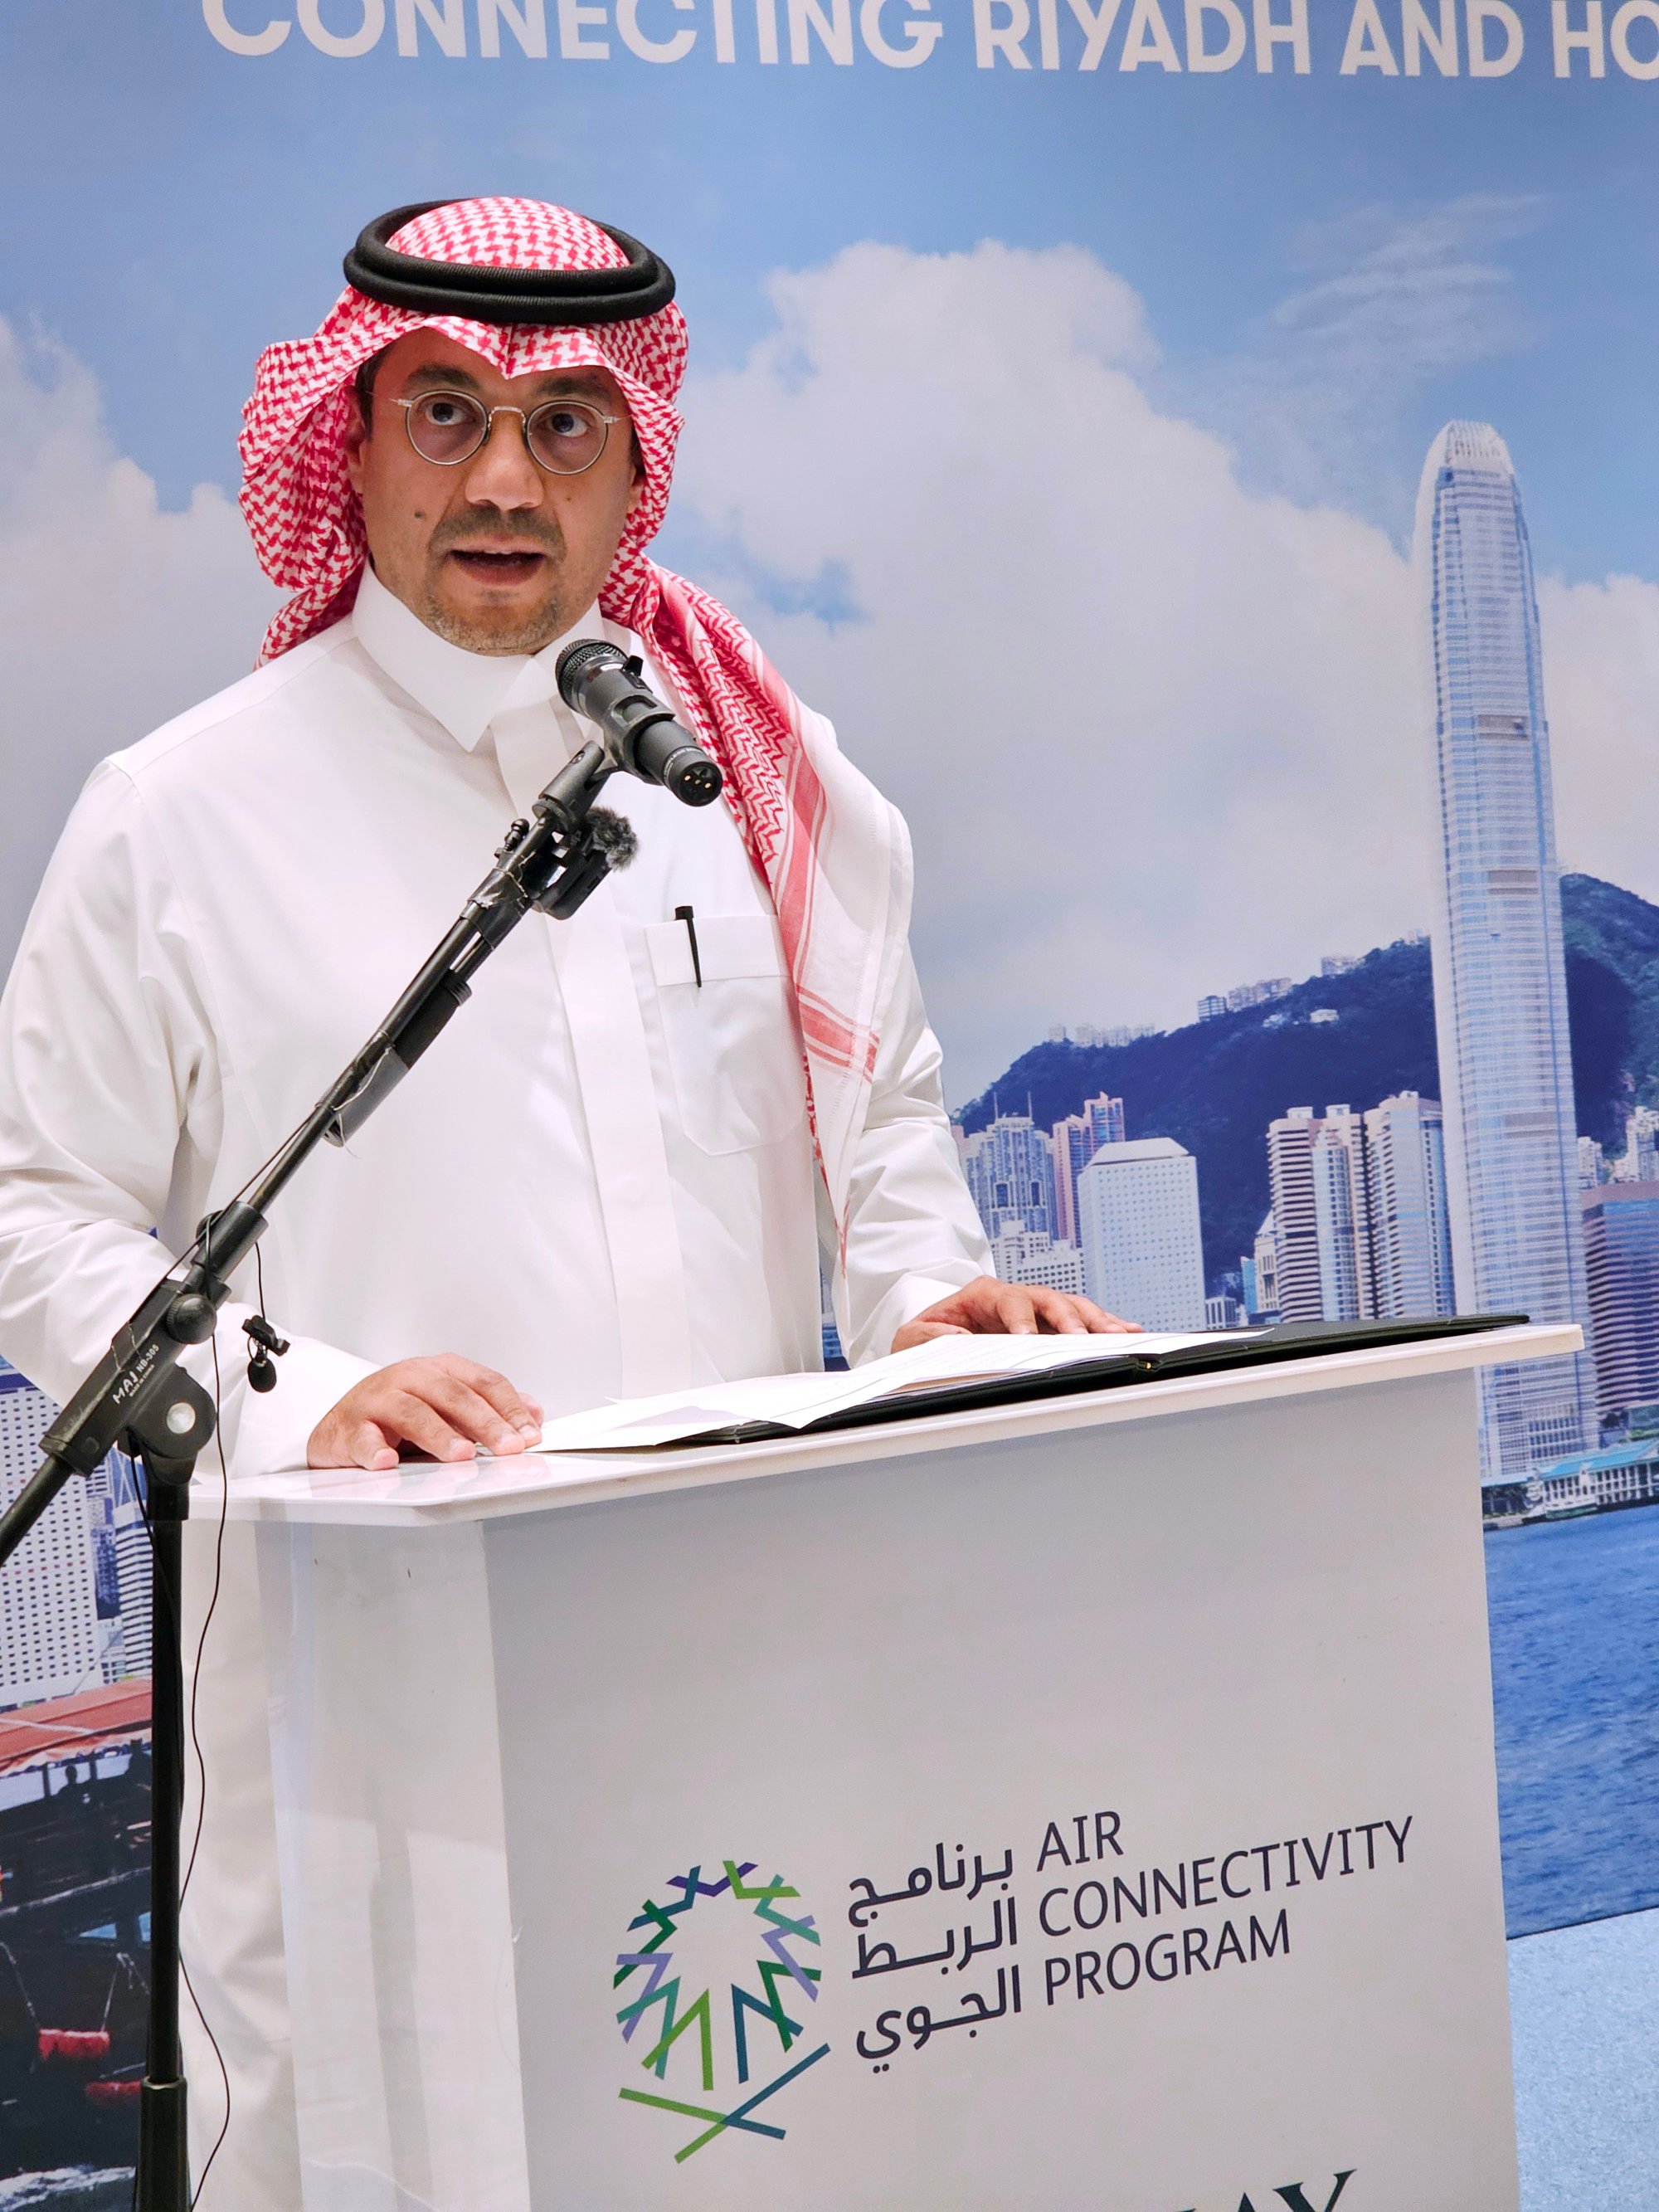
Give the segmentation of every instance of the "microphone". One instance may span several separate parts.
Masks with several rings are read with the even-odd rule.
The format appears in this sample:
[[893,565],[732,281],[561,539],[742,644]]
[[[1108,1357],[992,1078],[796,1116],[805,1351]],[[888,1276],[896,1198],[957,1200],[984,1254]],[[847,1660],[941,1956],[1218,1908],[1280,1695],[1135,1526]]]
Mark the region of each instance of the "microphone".
[[566,705],[599,727],[609,752],[620,768],[649,783],[659,785],[687,805],[704,806],[718,796],[724,782],[720,767],[643,682],[641,660],[605,641],[589,639],[574,641],[562,651],[556,665],[556,686]]

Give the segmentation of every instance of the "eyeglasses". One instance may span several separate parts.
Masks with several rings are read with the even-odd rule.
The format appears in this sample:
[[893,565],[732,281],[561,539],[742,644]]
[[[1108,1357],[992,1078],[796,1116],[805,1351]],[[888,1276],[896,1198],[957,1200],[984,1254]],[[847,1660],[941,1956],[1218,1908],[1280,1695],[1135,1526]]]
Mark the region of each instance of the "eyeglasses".
[[477,397],[461,391],[435,390],[393,402],[404,410],[410,443],[422,459],[442,466],[457,465],[472,458],[487,442],[496,415],[517,415],[527,449],[543,470],[562,475],[580,474],[596,464],[605,451],[611,426],[628,418],[605,413],[588,402],[556,398],[527,411],[507,405],[488,408]]

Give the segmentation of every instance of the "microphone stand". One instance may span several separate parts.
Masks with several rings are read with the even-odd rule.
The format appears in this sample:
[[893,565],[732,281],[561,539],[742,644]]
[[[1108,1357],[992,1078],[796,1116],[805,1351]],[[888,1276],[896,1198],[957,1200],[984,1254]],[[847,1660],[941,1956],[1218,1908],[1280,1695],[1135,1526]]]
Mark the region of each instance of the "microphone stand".
[[[189,1480],[216,1424],[214,1400],[178,1364],[187,1350],[211,1338],[233,1275],[264,1235],[269,1207],[321,1140],[340,1146],[390,1093],[470,995],[469,978],[530,911],[567,919],[631,851],[631,831],[592,803],[617,764],[599,741],[584,745],[535,800],[530,820],[514,823],[490,872],[380,1027],[246,1190],[204,1219],[193,1245],[145,1298],[42,1440],[42,1462],[0,1522],[2,1568],[73,1475],[88,1476],[118,1443],[143,1465],[152,1550],[153,1694],[152,1757],[151,1960],[146,2072],[142,2083],[137,2212],[187,2212],[191,2203],[185,2080],[179,2030],[180,1826],[185,1789],[185,1723],[181,1598],[181,1530],[189,1511]],[[285,1347],[261,1318],[246,1325],[258,1360]],[[264,1388],[276,1379],[265,1358]]]

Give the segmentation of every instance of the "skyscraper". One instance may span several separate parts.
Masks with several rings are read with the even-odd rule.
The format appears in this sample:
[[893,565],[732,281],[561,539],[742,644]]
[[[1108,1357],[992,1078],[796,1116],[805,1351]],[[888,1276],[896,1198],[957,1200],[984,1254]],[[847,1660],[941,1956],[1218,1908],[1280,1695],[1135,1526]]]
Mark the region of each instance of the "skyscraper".
[[988,1237],[993,1240],[1010,1229],[1054,1235],[1054,1176],[1048,1137],[1035,1127],[1029,1115],[1000,1115],[987,1127],[966,1140],[964,1166],[969,1189]]
[[[1534,1322],[1589,1322],[1579,1211],[1559,882],[1536,603],[1528,535],[1510,459],[1502,439],[1486,424],[1452,422],[1427,454],[1417,509],[1416,551],[1430,647],[1440,831],[1432,955],[1454,1273],[1461,1310],[1525,1310]],[[1490,1480],[1583,1448],[1595,1440],[1587,1357],[1485,1370],[1481,1376],[1483,1471]]]
[[1253,1319],[1269,1315],[1279,1318],[1275,1223],[1270,1209],[1257,1229],[1251,1255],[1243,1265],[1249,1269],[1246,1295],[1247,1308]]
[[[94,1554],[86,1486],[76,1480],[53,1503],[0,1577],[0,1709],[70,1692],[101,1680]],[[0,1361],[0,1509],[10,1504],[39,1465],[39,1442],[56,1412],[50,1401],[9,1366]]]
[[1196,1167],[1193,1156],[1173,1139],[1155,1138],[1102,1146],[1079,1180],[1078,1199],[1087,1294],[1109,1310],[1153,1329],[1202,1329],[1205,1326],[1205,1291]]
[[1638,1106],[1632,1110],[1626,1122],[1625,1148],[1613,1170],[1614,1178],[1620,1181],[1648,1182],[1659,1179],[1659,1112]]
[[1103,1093],[1085,1102],[1080,1113],[1066,1117],[1052,1126],[1052,1152],[1055,1217],[1054,1238],[1075,1243],[1079,1243],[1076,1207],[1076,1180],[1103,1143],[1122,1141],[1126,1134],[1122,1098]]
[[1659,1401],[1659,1182],[1610,1183],[1580,1192],[1584,1226],[1589,1295],[1592,1310],[1597,1407],[1601,1419],[1619,1419],[1634,1405]]
[[1286,1321],[1314,1321],[1325,1317],[1312,1169],[1312,1148],[1319,1127],[1311,1107],[1295,1107],[1270,1124],[1267,1138],[1275,1263],[1276,1308]]
[[1403,1091],[1360,1115],[1346,1105],[1328,1105],[1322,1118],[1306,1107],[1294,1108],[1270,1125],[1267,1134],[1269,1178],[1274,1204],[1256,1238],[1257,1297],[1267,1305],[1261,1284],[1271,1274],[1273,1304],[1285,1319],[1334,1321],[1445,1314],[1454,1310],[1440,1103]]
[[1121,1097],[1103,1093],[1085,1102],[1082,1113],[1097,1150],[1104,1144],[1124,1142],[1126,1136],[1124,1102]]
[[1372,1247],[1363,1123],[1346,1104],[1329,1106],[1311,1146],[1310,1159],[1322,1318],[1330,1321],[1370,1318],[1375,1311],[1372,1278]]
[[1384,1100],[1364,1115],[1376,1315],[1382,1318],[1449,1314],[1455,1310],[1449,1215],[1446,1200],[1443,1113],[1439,1103],[1406,1091]]

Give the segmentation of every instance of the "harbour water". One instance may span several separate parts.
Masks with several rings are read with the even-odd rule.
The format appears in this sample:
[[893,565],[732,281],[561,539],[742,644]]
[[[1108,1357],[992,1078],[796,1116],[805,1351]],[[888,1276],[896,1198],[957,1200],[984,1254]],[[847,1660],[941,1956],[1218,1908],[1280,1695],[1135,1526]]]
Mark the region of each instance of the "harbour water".
[[1659,1508],[1644,1507],[1559,1522],[1492,1531],[1486,1539],[1507,1923],[1512,1937],[1659,1905]]

